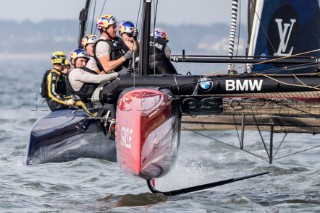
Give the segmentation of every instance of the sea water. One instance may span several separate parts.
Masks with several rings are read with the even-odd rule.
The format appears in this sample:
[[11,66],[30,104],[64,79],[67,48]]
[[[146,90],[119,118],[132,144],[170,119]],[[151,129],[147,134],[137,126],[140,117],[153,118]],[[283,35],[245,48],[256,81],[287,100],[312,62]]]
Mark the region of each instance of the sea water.
[[[258,158],[245,152],[217,142],[216,139],[238,146],[238,135],[234,132],[216,132],[210,131],[204,132],[200,135],[194,132],[182,132],[181,141],[177,163],[171,172],[164,177],[156,180],[157,188],[165,191],[263,172],[271,172],[266,175],[202,191],[171,197],[150,193],[145,180],[135,177],[123,172],[116,163],[95,159],[80,159],[63,163],[51,163],[39,165],[25,166],[30,131],[35,121],[48,112],[47,106],[39,96],[38,92],[43,73],[51,65],[45,60],[32,60],[6,61],[0,60],[1,67],[0,76],[0,166],[1,170],[0,183],[0,212],[320,212],[320,165],[319,160],[320,148],[278,159],[271,165],[264,159]],[[277,153],[276,158],[297,152],[320,144],[320,137],[316,135],[294,134],[288,136]],[[267,158],[262,144],[257,132],[246,132],[244,149]],[[283,135],[275,135],[275,148],[279,145]],[[264,137],[269,138],[266,133]]]

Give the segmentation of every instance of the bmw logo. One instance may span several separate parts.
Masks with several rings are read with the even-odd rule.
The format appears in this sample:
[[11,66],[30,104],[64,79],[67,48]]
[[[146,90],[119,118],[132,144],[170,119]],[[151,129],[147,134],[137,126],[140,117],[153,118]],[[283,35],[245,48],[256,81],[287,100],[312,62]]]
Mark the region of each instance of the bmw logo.
[[211,79],[207,78],[201,78],[200,80],[199,87],[202,91],[207,92],[211,90],[213,86],[213,81],[212,83]]

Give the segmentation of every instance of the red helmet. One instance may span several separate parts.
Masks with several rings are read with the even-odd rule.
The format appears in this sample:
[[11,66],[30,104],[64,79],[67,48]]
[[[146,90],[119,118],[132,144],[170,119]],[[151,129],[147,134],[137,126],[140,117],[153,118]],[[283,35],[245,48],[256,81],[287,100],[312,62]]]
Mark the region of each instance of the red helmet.
[[159,37],[162,38],[167,41],[169,41],[169,38],[166,32],[159,28],[156,28],[151,32],[151,36],[155,36],[153,37],[157,38]]
[[96,25],[98,30],[101,30],[103,27],[106,28],[110,25],[114,24],[118,23],[117,22],[116,18],[112,15],[104,15],[100,16],[97,20],[97,24]]
[[133,23],[130,21],[125,21],[121,23],[118,28],[119,30],[119,32],[120,34],[125,33],[133,33],[135,27]]

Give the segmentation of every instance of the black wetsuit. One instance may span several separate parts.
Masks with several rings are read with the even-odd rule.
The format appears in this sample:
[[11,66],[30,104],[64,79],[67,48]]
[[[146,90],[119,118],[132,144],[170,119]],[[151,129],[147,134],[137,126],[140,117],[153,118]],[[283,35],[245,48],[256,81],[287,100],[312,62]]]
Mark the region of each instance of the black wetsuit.
[[155,38],[152,35],[150,38],[150,63],[150,73],[159,74],[177,74],[177,72],[175,68],[165,54],[165,48],[168,42],[164,39],[159,37]]
[[51,70],[46,72],[46,77],[44,83],[44,85],[42,85],[42,93],[47,94],[44,96],[49,107],[51,111],[70,108],[69,107],[65,105],[65,101],[63,97],[67,95],[66,82],[66,78],[67,76],[62,73],[58,70],[54,68]]

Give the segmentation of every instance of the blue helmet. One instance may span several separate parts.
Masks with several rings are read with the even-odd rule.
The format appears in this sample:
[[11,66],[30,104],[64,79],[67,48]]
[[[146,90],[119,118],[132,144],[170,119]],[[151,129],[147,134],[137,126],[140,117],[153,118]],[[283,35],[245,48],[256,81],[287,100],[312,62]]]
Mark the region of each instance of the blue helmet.
[[150,36],[154,36],[156,38],[161,38],[167,41],[167,42],[169,41],[169,37],[168,37],[167,33],[160,28],[156,28],[151,32]]
[[82,38],[81,44],[83,48],[85,48],[87,44],[93,44],[99,39],[95,36],[97,35],[91,34],[89,34],[87,35]]
[[90,58],[89,54],[83,49],[78,48],[78,49],[73,50],[70,54],[70,59],[85,58],[89,60]]
[[119,28],[119,32],[120,34],[125,33],[133,33],[133,31],[135,27],[135,25],[130,21],[125,21],[120,24],[118,30]]

